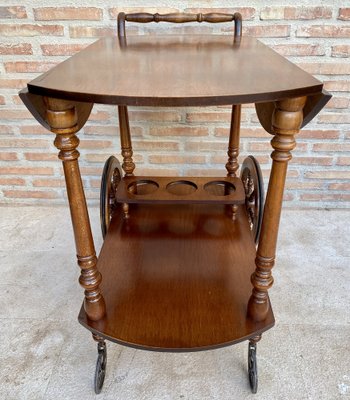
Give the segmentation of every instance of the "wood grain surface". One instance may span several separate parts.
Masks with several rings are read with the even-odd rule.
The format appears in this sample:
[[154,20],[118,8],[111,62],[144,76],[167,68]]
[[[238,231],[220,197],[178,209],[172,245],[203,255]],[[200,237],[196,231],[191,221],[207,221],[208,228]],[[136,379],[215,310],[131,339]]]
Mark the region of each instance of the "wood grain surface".
[[98,267],[104,277],[101,286],[106,302],[106,316],[98,321],[88,320],[82,307],[78,320],[95,334],[125,345],[152,350],[183,351],[203,350],[232,344],[258,335],[273,326],[274,319],[271,307],[265,321],[255,322],[247,316],[247,306],[251,291],[250,276],[255,268],[255,244],[246,218],[244,206],[239,206],[236,220],[232,221],[230,207],[221,205],[130,205],[130,217],[123,220],[121,210],[112,220],[99,257]]
[[28,83],[29,92],[36,94],[79,101],[98,103],[130,105],[165,106],[189,106],[250,103],[272,101],[295,96],[316,94],[321,92],[323,84],[254,38],[243,38],[240,44],[233,44],[232,37],[227,35],[212,35],[170,36],[129,36],[127,47],[121,47],[117,38],[109,37],[101,39],[67,60]]

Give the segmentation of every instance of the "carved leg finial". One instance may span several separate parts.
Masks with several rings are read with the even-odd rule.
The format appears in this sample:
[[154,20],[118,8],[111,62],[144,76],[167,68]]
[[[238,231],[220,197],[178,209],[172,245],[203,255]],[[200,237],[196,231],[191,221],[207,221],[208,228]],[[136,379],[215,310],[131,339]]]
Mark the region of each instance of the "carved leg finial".
[[287,171],[288,162],[292,157],[291,152],[294,148],[296,144],[294,135],[298,133],[303,120],[303,108],[306,101],[306,97],[299,97],[275,102],[275,108],[272,117],[272,124],[274,136],[270,143],[274,150],[270,156],[273,160],[265,206],[259,243],[255,262],[256,264],[256,269],[251,278],[252,283],[254,287],[248,305],[248,313],[255,321],[261,321],[265,319],[269,309],[268,290],[273,284],[273,279],[271,270],[274,265],[278,230],[282,204],[285,180]]
[[88,212],[83,188],[80,173],[78,161],[79,153],[77,149],[79,144],[79,140],[76,134],[79,128],[76,108],[68,102],[50,98],[45,99],[47,110],[47,120],[50,126],[51,131],[56,134],[54,144],[60,151],[58,157],[62,160],[65,177],[74,234],[77,252],[78,264],[81,269],[81,274],[79,280],[80,284],[85,290],[84,308],[89,318],[93,320],[98,320],[105,315],[105,303],[100,290],[101,276],[96,267],[97,260],[91,230]]

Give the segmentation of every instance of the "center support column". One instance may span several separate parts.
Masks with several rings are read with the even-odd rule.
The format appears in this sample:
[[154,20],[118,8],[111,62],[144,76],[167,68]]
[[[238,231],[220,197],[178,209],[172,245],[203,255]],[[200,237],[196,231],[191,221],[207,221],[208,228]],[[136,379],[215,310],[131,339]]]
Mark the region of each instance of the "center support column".
[[299,132],[303,119],[303,108],[306,102],[306,97],[299,97],[297,98],[287,99],[275,102],[272,117],[272,132],[274,135],[271,144],[274,150],[270,156],[273,160],[263,217],[261,232],[255,261],[256,269],[251,278],[253,289],[248,305],[248,315],[256,321],[263,321],[266,317],[270,307],[268,295],[268,290],[273,286],[273,279],[271,271],[274,265],[279,224],[288,162],[292,157],[291,152],[294,148],[296,144],[294,136]]

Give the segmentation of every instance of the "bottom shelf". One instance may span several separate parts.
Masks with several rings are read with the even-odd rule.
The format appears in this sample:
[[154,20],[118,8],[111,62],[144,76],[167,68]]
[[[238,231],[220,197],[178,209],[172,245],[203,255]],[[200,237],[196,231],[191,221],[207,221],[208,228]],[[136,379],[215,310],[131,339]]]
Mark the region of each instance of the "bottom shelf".
[[98,321],[89,321],[82,306],[79,316],[79,322],[94,333],[110,340],[129,346],[151,350],[176,351],[188,351],[203,350],[233,344],[260,334],[275,325],[271,307],[265,322],[255,322],[247,317],[247,305],[252,289],[250,277],[255,268],[255,244],[249,228],[244,206],[239,206],[236,220],[232,221],[229,205],[175,205],[130,205],[130,219],[123,219],[120,211],[113,217],[99,257],[98,268],[102,274],[101,288],[106,302],[106,316]]

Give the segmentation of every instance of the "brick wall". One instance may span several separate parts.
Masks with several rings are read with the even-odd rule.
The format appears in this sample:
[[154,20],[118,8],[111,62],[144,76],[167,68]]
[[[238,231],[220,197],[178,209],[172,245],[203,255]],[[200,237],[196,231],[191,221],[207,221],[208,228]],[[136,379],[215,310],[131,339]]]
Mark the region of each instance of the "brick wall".
[[[324,82],[326,87],[334,96],[324,111],[302,131],[289,169],[285,200],[287,207],[350,207],[350,201],[350,8],[341,0],[312,2],[308,0],[298,2],[272,1],[267,8],[257,1],[235,3],[238,7],[228,8],[235,2],[211,1],[170,1],[163,1],[159,12],[207,12],[211,10],[225,12],[240,11],[243,15],[244,35],[256,36],[292,61]],[[133,2],[134,8],[130,8],[126,0],[114,1],[45,1],[32,0],[22,3],[6,1],[0,5],[0,203],[57,204],[65,202],[65,192],[61,166],[57,160],[52,135],[37,124],[18,98],[17,93],[30,80],[102,36],[116,34],[116,16],[119,11],[156,11],[144,6],[146,2]],[[225,175],[226,152],[230,115],[230,107],[212,108],[182,108],[174,109],[130,108],[130,117],[138,174],[156,173],[182,175]],[[116,107],[96,105],[80,137],[81,167],[86,193],[90,201],[96,203],[99,195],[100,177],[104,161],[111,153],[120,153]],[[270,136],[259,127],[253,105],[244,106],[242,118],[242,141],[240,161],[250,152],[261,161],[264,176],[268,177],[270,165]],[[172,25],[152,24],[138,26],[129,24],[129,34],[146,34],[155,29],[160,33],[184,32],[231,33],[231,25],[193,25],[182,27]],[[201,4],[208,8],[199,8]]]

